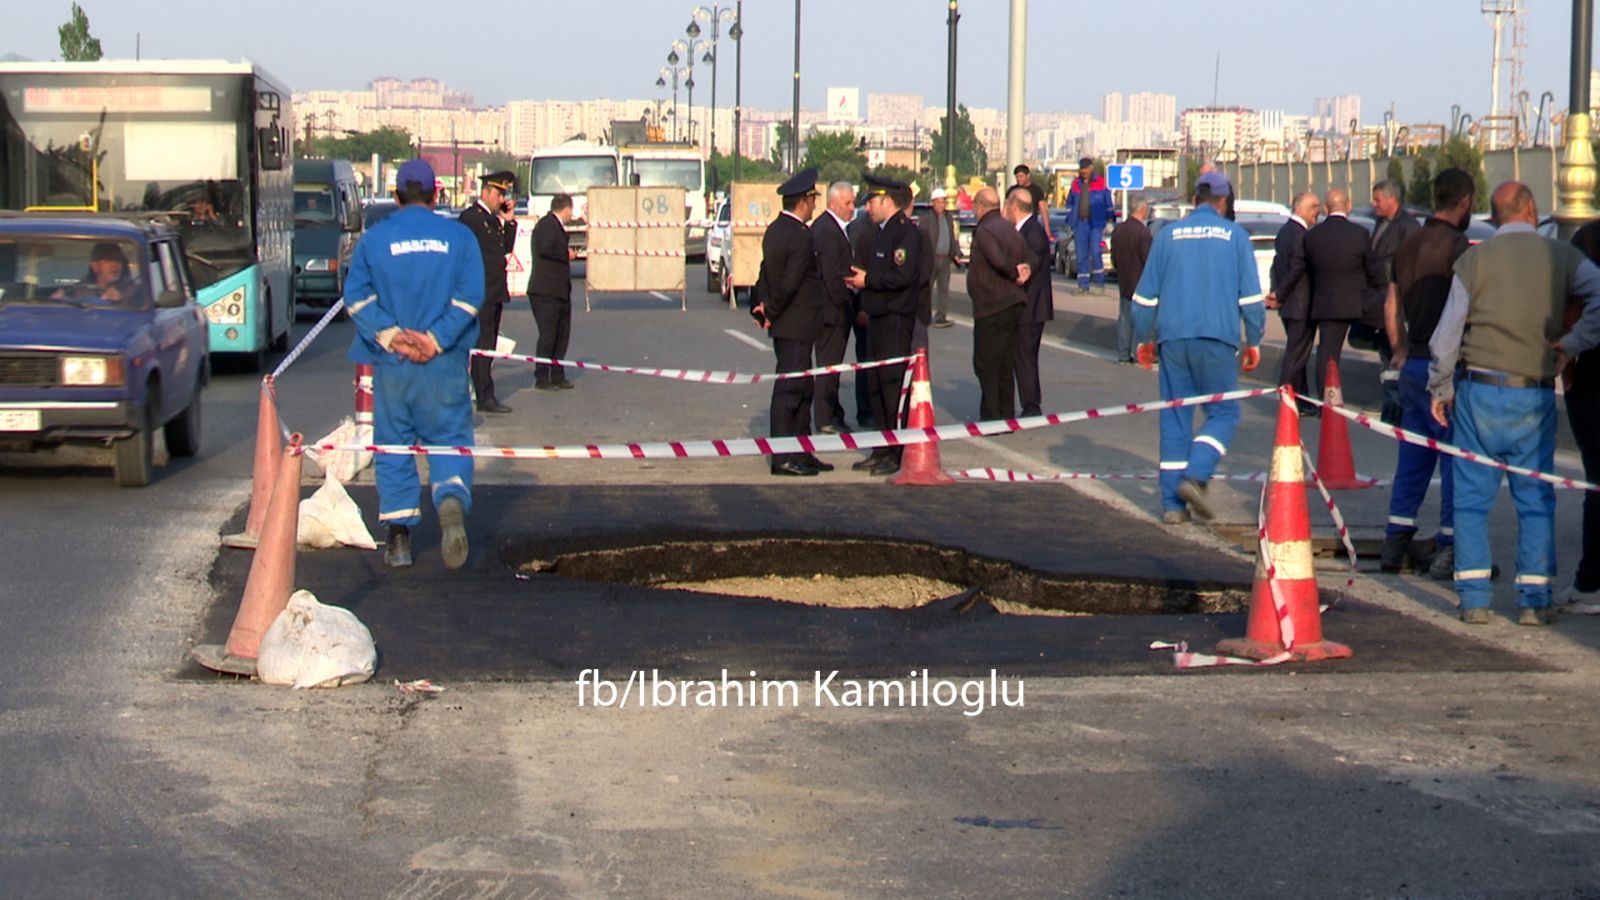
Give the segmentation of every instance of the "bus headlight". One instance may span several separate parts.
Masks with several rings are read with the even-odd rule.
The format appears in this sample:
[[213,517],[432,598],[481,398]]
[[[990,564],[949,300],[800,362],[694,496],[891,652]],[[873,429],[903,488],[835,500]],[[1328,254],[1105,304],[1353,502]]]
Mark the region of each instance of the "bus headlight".
[[245,307],[246,292],[244,288],[238,288],[205,307],[205,313],[208,320],[214,324],[241,325],[245,323]]
[[123,383],[123,362],[121,358],[98,356],[62,356],[60,360],[60,381],[65,386],[117,386]]

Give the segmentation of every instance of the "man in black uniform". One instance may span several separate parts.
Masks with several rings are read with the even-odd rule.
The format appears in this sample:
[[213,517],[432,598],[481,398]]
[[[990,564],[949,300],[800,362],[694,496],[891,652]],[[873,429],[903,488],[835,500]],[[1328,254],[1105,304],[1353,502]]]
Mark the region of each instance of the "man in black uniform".
[[[550,211],[536,223],[531,238],[534,261],[528,294],[539,330],[536,353],[541,358],[560,359],[566,356],[570,335],[571,311],[571,283],[570,264],[576,253],[570,249],[566,225],[572,219],[573,205],[570,195],[559,193],[552,198]],[[541,363],[535,366],[535,388],[539,390],[567,389],[572,387],[561,366]]]
[[[876,228],[865,267],[853,266],[849,284],[860,292],[862,307],[868,316],[869,345],[873,360],[909,356],[912,343],[913,323],[920,307],[923,267],[921,257],[923,237],[916,226],[904,216],[902,204],[910,190],[903,183],[866,174],[867,212]],[[868,369],[869,392],[879,429],[898,428],[900,391],[905,364]],[[900,469],[901,447],[875,449],[869,457],[856,463],[852,468],[869,470],[872,475],[891,475]]]
[[[479,331],[476,350],[492,350],[496,348],[503,305],[509,301],[506,273],[506,257],[514,251],[517,227],[510,195],[514,192],[515,175],[507,170],[485,175],[477,201],[461,213],[459,220],[473,233],[479,244],[485,272],[485,297],[479,312]],[[492,359],[474,356],[470,364],[471,376],[476,397],[476,409],[488,413],[509,413],[512,409],[497,400],[491,372]]]
[[[779,187],[784,209],[765,231],[758,303],[751,312],[769,331],[774,344],[778,373],[801,371],[811,368],[813,347],[822,329],[824,290],[808,224],[816,206],[816,168],[806,168]],[[809,435],[813,388],[811,379],[787,379],[774,382],[770,411],[770,434],[775,437]],[[808,453],[773,454],[770,473],[780,476],[811,476],[834,468]]]

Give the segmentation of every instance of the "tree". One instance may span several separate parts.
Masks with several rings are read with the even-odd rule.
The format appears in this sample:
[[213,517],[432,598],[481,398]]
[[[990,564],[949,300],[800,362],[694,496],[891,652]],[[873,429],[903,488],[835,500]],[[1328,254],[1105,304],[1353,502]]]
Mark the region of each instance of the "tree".
[[[926,179],[919,179],[919,174],[906,167],[886,164],[871,169],[873,176],[899,181],[908,185],[916,184],[919,189],[918,196],[925,197],[931,192],[931,186]],[[843,180],[859,182],[859,170],[857,175]],[[943,184],[941,179],[938,184]]]
[[1430,161],[1428,156],[1422,155],[1415,158],[1407,195],[1408,203],[1413,206],[1431,209],[1432,201],[1432,187],[1433,175]]
[[[780,180],[781,168],[769,161],[740,156],[740,181],[755,182]],[[726,190],[728,185],[733,182],[734,156],[714,153],[710,164],[717,174],[716,183],[721,190]]]
[[510,171],[514,173],[519,173],[519,182],[526,174],[525,162],[512,154],[499,150],[491,150],[484,153],[479,159],[486,174],[498,171]]
[[792,132],[791,123],[785,120],[778,122],[775,128],[775,140],[769,157],[772,165],[779,171],[787,171],[789,167],[789,145]]
[[[1451,137],[1440,150],[1434,151],[1439,170],[1451,167],[1460,168],[1473,176],[1476,190],[1475,211],[1481,212],[1488,210],[1490,199],[1484,171],[1482,152],[1479,147],[1462,134]],[[1427,205],[1431,206],[1431,197]]]
[[71,6],[71,16],[69,21],[59,27],[58,33],[63,61],[95,61],[103,58],[101,42],[90,34],[87,15],[78,3],[74,2]]
[[850,130],[834,133],[814,133],[806,142],[806,164],[817,168],[819,172],[819,182],[826,184],[836,181],[856,182],[866,166],[866,158],[860,147],[860,139]]
[[1398,157],[1389,157],[1386,169],[1386,178],[1396,183],[1400,191],[1400,195],[1404,201],[1407,196],[1403,162]]
[[988,169],[988,160],[986,151],[977,137],[966,106],[960,105],[952,128],[949,115],[942,117],[940,127],[931,133],[932,149],[930,164],[936,177],[941,177],[947,166],[945,133],[954,133],[954,161],[959,181],[974,175],[982,176]]

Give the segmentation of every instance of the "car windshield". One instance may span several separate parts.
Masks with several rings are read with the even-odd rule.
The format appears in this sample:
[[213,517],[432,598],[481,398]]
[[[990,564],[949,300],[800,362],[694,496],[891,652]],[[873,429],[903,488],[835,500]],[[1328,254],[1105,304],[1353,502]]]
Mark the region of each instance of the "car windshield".
[[532,178],[533,192],[544,194],[567,193],[584,193],[592,186],[615,186],[618,180],[616,160],[611,157],[582,156],[578,157],[554,157],[540,158],[533,161]]
[[20,237],[0,236],[0,306],[28,303],[60,303],[82,306],[132,309],[145,307],[148,302],[143,256],[135,242],[78,237],[28,235]]
[[639,185],[643,187],[660,186],[681,186],[690,191],[697,191],[701,189],[702,164],[697,160],[667,160],[635,159],[633,166],[639,177]]
[[335,220],[335,208],[333,188],[329,184],[297,183],[295,187],[294,216],[297,224],[332,224]]

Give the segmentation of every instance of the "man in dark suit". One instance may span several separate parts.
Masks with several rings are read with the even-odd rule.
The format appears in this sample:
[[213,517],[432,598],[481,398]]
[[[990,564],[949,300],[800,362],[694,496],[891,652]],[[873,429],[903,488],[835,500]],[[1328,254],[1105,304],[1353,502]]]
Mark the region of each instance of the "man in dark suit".
[[942,188],[935,188],[930,195],[930,209],[918,216],[918,223],[930,237],[934,253],[933,267],[934,273],[934,307],[931,327],[946,328],[952,325],[948,318],[948,300],[951,269],[959,254],[959,243],[954,213],[947,211],[947,192]]
[[[811,225],[811,235],[823,286],[822,329],[815,346],[815,361],[818,366],[834,365],[843,362],[856,313],[854,295],[846,283],[853,261],[853,251],[847,229],[854,210],[854,185],[841,181],[831,185],[826,196],[827,208]],[[840,375],[826,375],[815,378],[813,406],[816,431],[826,434],[836,434],[850,431],[839,396]]]
[[[550,211],[536,223],[531,237],[534,258],[528,291],[530,301],[539,330],[536,355],[548,359],[564,358],[568,348],[571,319],[571,287],[570,264],[576,253],[570,249],[565,226],[573,217],[573,204],[570,196],[564,193],[553,196]],[[559,365],[537,363],[535,389],[549,390],[573,387]]]
[[[496,348],[503,305],[509,301],[505,258],[514,251],[517,227],[509,197],[514,193],[515,173],[500,171],[484,177],[477,200],[460,214],[459,221],[471,231],[479,243],[485,274],[485,297],[478,314],[480,328],[475,349],[492,350]],[[478,410],[489,413],[509,413],[511,408],[497,400],[491,371],[492,359],[474,356],[469,364]]]
[[[867,313],[870,350],[873,360],[909,356],[913,337],[913,325],[920,303],[922,283],[921,234],[902,212],[911,202],[909,187],[897,181],[866,174],[867,212],[874,227],[866,231],[872,240],[865,259],[858,259],[848,284],[860,292],[861,307]],[[900,393],[905,364],[868,369],[869,385],[875,420],[880,429],[893,429],[899,425]],[[856,463],[852,468],[868,470],[872,475],[891,475],[899,471],[902,448],[876,448],[869,457]]]
[[[863,206],[857,209],[846,230],[852,249],[853,265],[864,270],[871,256],[871,248],[878,228]],[[870,346],[869,319],[862,305],[860,292],[851,287],[852,300],[855,317],[851,327],[855,348],[855,361],[859,363],[874,359]],[[855,376],[856,417],[858,425],[863,428],[877,428],[877,423],[874,417],[872,395],[873,388],[869,381],[869,373],[862,371]]]
[[[788,179],[777,191],[783,198],[783,210],[764,233],[758,305],[751,311],[771,334],[779,373],[802,371],[811,368],[813,349],[822,328],[824,291],[808,223],[814,211],[818,194],[815,188],[817,169],[809,168]],[[774,438],[809,434],[813,387],[810,378],[774,381],[770,410],[770,433]],[[807,453],[774,454],[770,463],[773,476],[811,476],[834,468]]]
[[978,218],[971,245],[967,287],[973,304],[974,326],[973,368],[980,387],[980,419],[985,420],[1012,418],[1015,414],[1015,371],[1018,324],[1027,301],[1023,287],[1032,271],[1026,261],[1026,249],[1015,223],[1031,213],[1032,201],[1026,189],[1009,193],[1003,214],[995,190],[984,188],[974,198],[974,211]]
[[[1275,253],[1270,272],[1270,285],[1266,303],[1269,308],[1278,309],[1286,335],[1286,346],[1280,372],[1279,385],[1291,385],[1298,397],[1306,395],[1309,388],[1306,372],[1313,344],[1314,332],[1310,322],[1310,285],[1306,276],[1304,241],[1308,230],[1317,222],[1321,204],[1315,193],[1304,192],[1294,198],[1291,217],[1280,229],[1275,239]],[[1316,415],[1320,409],[1308,403],[1300,402],[1301,415]]]
[[[1049,239],[1036,207],[1027,211],[1018,203],[1015,208],[1022,218],[1019,233],[1023,243],[1030,272],[1024,287],[1026,303],[1018,321],[1016,330],[1015,375],[1022,416],[1042,415],[1042,391],[1039,374],[1039,354],[1046,323],[1053,320],[1053,297]],[[1008,195],[1009,200],[1019,191],[1032,202],[1032,195],[1025,186],[1015,186]]]
[[1327,219],[1308,231],[1304,240],[1306,276],[1310,284],[1310,319],[1318,333],[1315,376],[1319,395],[1325,396],[1328,366],[1338,365],[1345,340],[1351,326],[1362,319],[1368,293],[1384,288],[1380,261],[1372,249],[1368,231],[1349,220],[1350,200],[1345,190],[1334,188],[1326,194]]
[[1114,229],[1110,242],[1111,254],[1117,274],[1119,305],[1116,352],[1118,365],[1131,365],[1135,363],[1132,318],[1132,309],[1134,292],[1150,254],[1153,237],[1146,224],[1150,211],[1149,198],[1136,194],[1130,204],[1129,216]]

